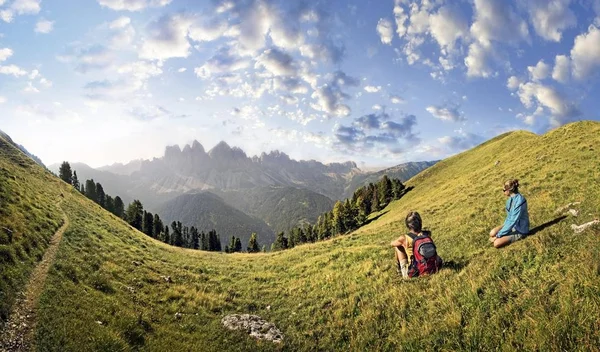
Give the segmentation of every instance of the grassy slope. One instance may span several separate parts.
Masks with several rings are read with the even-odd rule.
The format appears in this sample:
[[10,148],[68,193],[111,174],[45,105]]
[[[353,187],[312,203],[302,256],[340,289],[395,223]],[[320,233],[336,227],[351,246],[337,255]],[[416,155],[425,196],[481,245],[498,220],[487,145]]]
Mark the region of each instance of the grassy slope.
[[[57,188],[61,182],[40,167],[32,160],[20,152],[16,147],[0,136],[0,322],[6,319],[17,293],[22,290],[34,266],[41,258],[53,233],[62,225],[62,218],[56,206],[60,193]],[[7,228],[13,232],[11,242],[7,231],[2,228]]]
[[[597,229],[573,236],[569,224],[586,222],[599,215],[600,191],[595,180],[599,179],[600,124],[586,122],[568,125],[542,136],[519,132],[503,135],[472,150],[441,162],[407,182],[415,189],[382,211],[379,218],[351,235],[278,253],[222,255],[168,247],[133,230],[76,193],[70,191],[62,207],[71,219],[40,302],[40,317],[37,334],[38,348],[45,350],[127,350],[139,347],[145,350],[413,350],[420,349],[441,350],[478,349],[591,350],[600,344],[600,311],[600,233]],[[442,256],[455,264],[432,277],[403,282],[395,273],[389,241],[404,232],[403,219],[409,209],[419,209],[432,232]],[[504,200],[499,187],[508,176],[521,179],[521,190],[528,200],[533,227],[557,218],[553,210],[571,201],[582,201],[580,218],[568,218],[500,251],[489,247],[487,231],[502,221]],[[221,329],[220,317],[233,312],[257,314],[279,325],[287,338],[282,346],[256,342],[242,334]],[[166,283],[160,275],[172,276],[173,283]],[[21,190],[36,195],[39,189]]]

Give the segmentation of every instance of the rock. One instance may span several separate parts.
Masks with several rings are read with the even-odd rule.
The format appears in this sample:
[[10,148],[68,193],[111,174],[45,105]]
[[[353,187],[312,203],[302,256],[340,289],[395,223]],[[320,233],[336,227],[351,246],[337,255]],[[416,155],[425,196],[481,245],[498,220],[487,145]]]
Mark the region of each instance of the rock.
[[97,321],[95,322],[99,325],[103,325],[103,322],[101,321]]
[[283,334],[274,324],[266,321],[257,315],[241,314],[232,314],[224,317],[221,322],[225,327],[231,330],[244,330],[251,336],[257,339],[264,339],[275,343],[279,343],[283,341]]
[[177,319],[181,319],[182,317],[182,313],[178,312],[175,314],[175,318]]
[[164,279],[165,281],[166,282],[171,283],[173,282],[170,276],[165,276],[161,275],[160,277]]
[[575,209],[569,209],[568,214],[569,212],[572,216],[577,217],[579,213],[579,211]]
[[132,261],[132,265],[133,264],[136,266],[140,266],[141,264],[141,263],[136,261]]
[[572,224],[571,227],[574,231],[574,233],[580,233],[584,231],[588,228],[596,224],[600,224],[600,220],[599,219],[595,219],[595,220],[585,223],[581,225]]

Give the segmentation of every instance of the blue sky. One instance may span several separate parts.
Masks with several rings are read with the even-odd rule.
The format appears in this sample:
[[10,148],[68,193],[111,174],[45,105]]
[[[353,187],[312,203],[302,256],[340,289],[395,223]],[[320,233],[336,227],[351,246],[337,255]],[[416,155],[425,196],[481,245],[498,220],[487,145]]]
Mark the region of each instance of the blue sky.
[[519,1],[495,0],[451,1],[447,0],[307,1],[262,0],[205,1],[159,0],[0,0],[0,127],[49,165],[64,160],[84,162],[94,166],[162,156],[165,146],[175,144],[184,145],[196,139],[208,150],[222,140],[243,149],[250,156],[277,149],[296,159],[314,159],[325,162],[353,160],[362,168],[390,166],[408,161],[431,160],[451,156],[508,130],[527,129],[540,134],[565,123],[585,119],[598,120],[600,52],[600,0],[541,0]]

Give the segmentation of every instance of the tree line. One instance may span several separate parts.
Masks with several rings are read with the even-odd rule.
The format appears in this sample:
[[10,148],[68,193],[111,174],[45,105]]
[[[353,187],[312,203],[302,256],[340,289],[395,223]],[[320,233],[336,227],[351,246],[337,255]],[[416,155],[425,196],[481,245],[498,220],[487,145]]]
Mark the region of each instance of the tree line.
[[[58,176],[64,181],[70,184],[82,194],[116,216],[124,220],[131,226],[149,236],[168,244],[180,247],[209,251],[222,251],[221,238],[214,229],[206,233],[194,227],[183,226],[180,221],[173,221],[170,225],[164,224],[158,214],[153,214],[144,210],[143,205],[140,200],[134,200],[125,208],[122,200],[119,196],[113,197],[105,193],[101,184],[91,179],[81,183],[78,179],[76,171],[72,171],[69,163],[65,161],[60,166]],[[226,246],[226,253],[241,251],[241,239],[233,237],[233,245]],[[258,246],[257,237],[254,233],[247,252],[258,252]]]
[[324,240],[334,236],[341,235],[355,230],[367,223],[367,219],[370,214],[381,210],[392,201],[401,198],[408,190],[399,179],[391,179],[385,174],[376,184],[371,183],[356,190],[351,198],[341,201],[337,201],[331,211],[321,214],[315,224],[308,224],[292,228],[286,236],[285,232],[280,232],[271,247],[272,251],[292,248],[300,244]]

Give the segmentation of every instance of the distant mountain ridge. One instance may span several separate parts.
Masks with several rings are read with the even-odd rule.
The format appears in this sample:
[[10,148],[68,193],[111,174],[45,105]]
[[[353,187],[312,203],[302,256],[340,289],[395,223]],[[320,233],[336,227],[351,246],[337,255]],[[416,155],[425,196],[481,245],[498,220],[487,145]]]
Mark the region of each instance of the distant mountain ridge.
[[275,239],[275,235],[268,225],[261,220],[250,216],[239,210],[234,208],[227,204],[218,196],[210,192],[204,191],[203,192],[186,194],[177,197],[164,203],[158,211],[165,224],[169,224],[173,221],[180,221],[187,226],[195,226],[200,231],[207,232],[214,229],[220,237],[223,247],[228,243],[231,236],[240,237],[244,249],[247,247],[250,237],[253,232],[257,233],[260,243],[270,245]]

